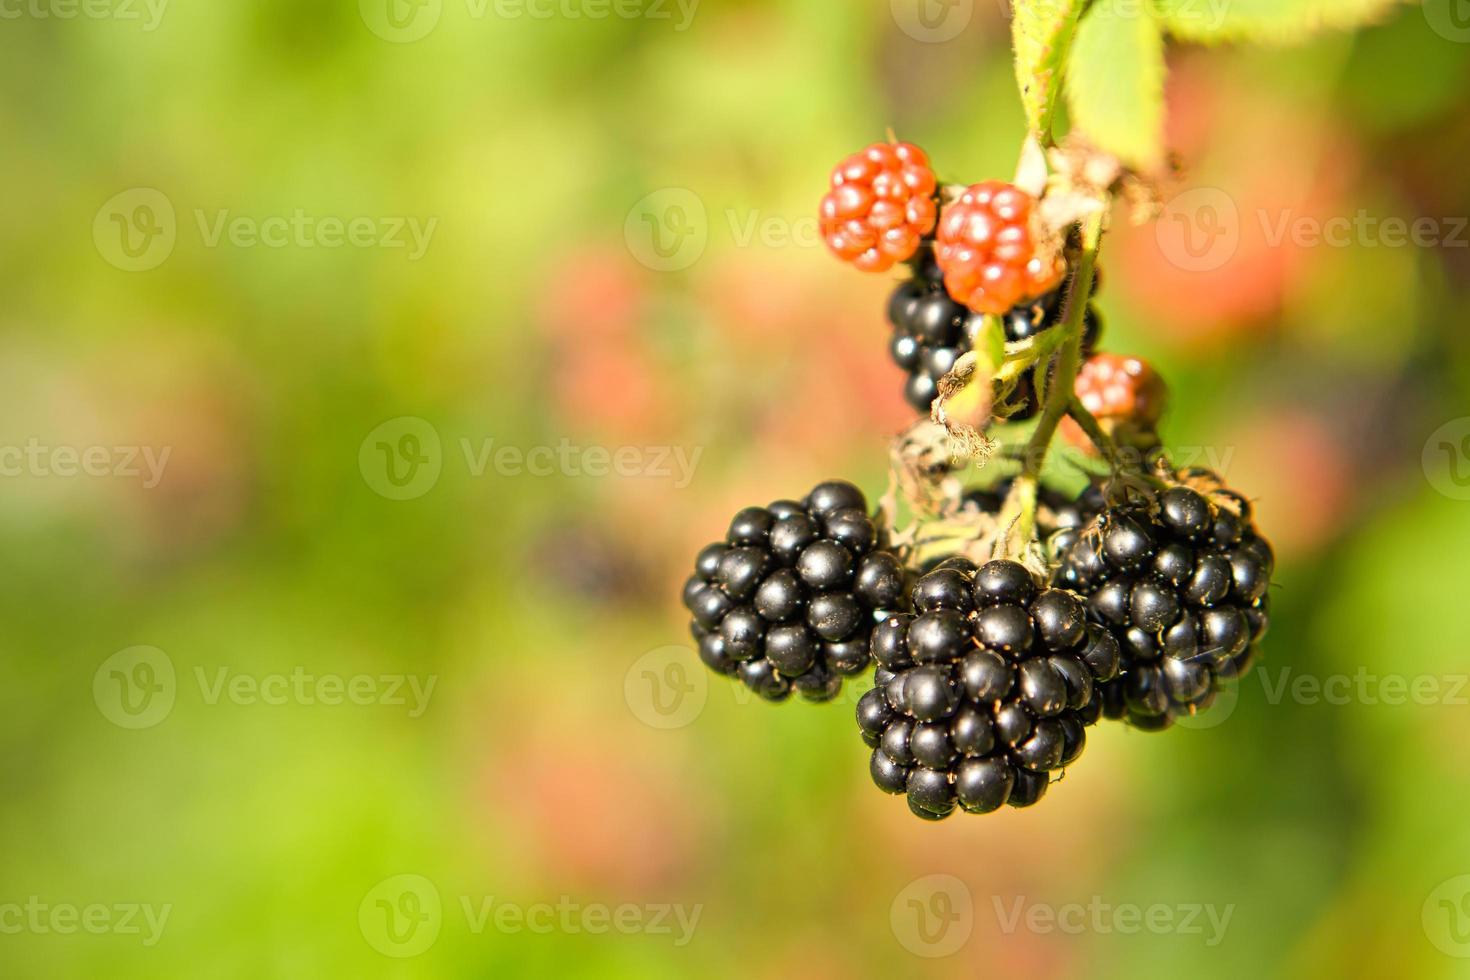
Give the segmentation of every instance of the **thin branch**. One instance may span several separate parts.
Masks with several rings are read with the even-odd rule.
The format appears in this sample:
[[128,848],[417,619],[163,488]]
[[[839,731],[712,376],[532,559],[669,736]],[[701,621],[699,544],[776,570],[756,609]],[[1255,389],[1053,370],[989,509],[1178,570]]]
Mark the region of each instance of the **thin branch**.
[[1010,524],[1008,548],[1013,553],[1021,553],[1034,535],[1040,474],[1058,426],[1074,399],[1075,379],[1080,368],[1086,308],[1092,292],[1096,259],[1106,212],[1106,207],[1088,217],[1083,227],[1082,249],[1068,292],[1063,323],[1054,329],[1060,332],[1061,345],[1040,419],[1026,448],[1022,472],[1016,480],[1001,517],[1002,525]]

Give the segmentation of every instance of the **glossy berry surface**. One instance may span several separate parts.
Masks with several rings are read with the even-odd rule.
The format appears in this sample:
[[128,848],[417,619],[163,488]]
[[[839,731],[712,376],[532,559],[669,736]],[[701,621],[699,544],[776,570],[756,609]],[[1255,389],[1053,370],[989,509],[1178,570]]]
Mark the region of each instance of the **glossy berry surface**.
[[1027,806],[1041,798],[1053,773],[1076,759],[1083,749],[1085,729],[1100,717],[1099,685],[1114,678],[1119,662],[1117,647],[1105,630],[1087,627],[1085,602],[1069,592],[1046,588],[1025,566],[1003,559],[978,566],[964,559],[948,559],[918,580],[910,593],[912,612],[889,616],[871,635],[871,652],[880,665],[874,688],[858,702],[857,721],[863,740],[872,750],[870,773],[884,792],[906,795],[911,812],[927,819],[940,819],[959,809],[982,814],[1006,805]]
[[916,255],[914,276],[898,286],[890,297],[888,316],[894,330],[889,345],[891,359],[908,375],[904,388],[905,398],[917,412],[927,413],[937,393],[938,381],[971,346],[972,314],[962,305],[951,299],[943,290],[939,272],[927,243]]
[[784,500],[739,511],[730,524],[724,541],[702,548],[683,590],[683,604],[692,613],[691,631],[704,664],[719,674],[736,677],[762,698],[782,702],[794,692],[812,701],[827,701],[839,694],[843,677],[860,673],[869,663],[870,635],[881,611],[895,609],[906,602],[907,577],[901,562],[883,544],[860,489],[841,480],[819,484],[803,501]]
[[1108,714],[1150,731],[1165,729],[1182,715],[1192,715],[1209,707],[1223,684],[1248,672],[1257,655],[1256,645],[1270,623],[1268,587],[1274,568],[1273,550],[1252,524],[1249,503],[1225,490],[1213,473],[1190,473],[1189,486],[1172,486],[1149,499],[1102,511],[1080,530],[1059,531],[1052,538],[1052,552],[1057,561],[1056,583],[1087,597],[1089,620],[1115,639],[1123,665],[1118,679],[1104,685],[1103,698]]
[[842,161],[831,173],[830,188],[818,208],[821,235],[835,255],[864,271],[882,272],[913,257],[924,237],[932,232],[937,218],[936,179],[924,152],[910,143],[876,143]]
[[1034,199],[1018,187],[999,181],[988,181],[968,187],[957,200],[944,206],[937,227],[935,253],[949,295],[975,312],[1000,315],[1029,300],[1045,295],[1060,285],[1066,267],[1059,254],[1053,254],[1042,248],[1032,222]]

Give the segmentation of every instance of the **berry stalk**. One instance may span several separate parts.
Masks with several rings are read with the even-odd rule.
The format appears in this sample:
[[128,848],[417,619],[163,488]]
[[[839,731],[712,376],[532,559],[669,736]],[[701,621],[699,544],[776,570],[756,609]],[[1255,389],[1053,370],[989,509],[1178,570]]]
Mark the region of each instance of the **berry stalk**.
[[1074,392],[1067,409],[1067,413],[1078,425],[1089,440],[1103,456],[1112,471],[1116,473],[1122,468],[1122,463],[1112,439],[1105,433],[1097,419],[1082,403]]
[[1085,312],[1093,289],[1095,265],[1107,209],[1106,205],[1087,218],[1082,227],[1082,248],[1068,293],[1064,319],[1057,329],[1062,333],[1061,347],[1044,403],[1040,420],[1027,445],[1021,473],[1016,480],[1001,518],[1002,525],[1009,528],[1006,538],[1007,554],[1023,555],[1034,535],[1040,473],[1059,424],[1073,402],[1076,377],[1081,366]]

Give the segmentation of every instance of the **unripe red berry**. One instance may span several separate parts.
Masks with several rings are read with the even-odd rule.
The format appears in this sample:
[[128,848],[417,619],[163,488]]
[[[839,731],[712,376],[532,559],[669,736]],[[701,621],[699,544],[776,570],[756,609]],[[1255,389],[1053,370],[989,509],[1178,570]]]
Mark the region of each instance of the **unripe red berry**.
[[[1105,353],[1090,356],[1079,370],[1073,390],[1085,409],[1094,416],[1105,433],[1117,443],[1143,447],[1157,441],[1156,430],[1167,403],[1167,387],[1161,376],[1146,362],[1136,357]],[[1061,432],[1066,440],[1091,455],[1097,455],[1091,441],[1072,418],[1062,420]]]
[[878,143],[845,159],[831,173],[831,188],[822,199],[819,212],[820,229],[825,242],[838,257],[864,271],[881,272],[914,256],[923,237],[933,232],[937,217],[936,178],[923,151],[910,143]]
[[1065,263],[1056,250],[1044,246],[1033,220],[1034,199],[1022,189],[1000,181],[988,181],[968,187],[959,198],[943,207],[936,238],[936,259],[943,273],[946,290],[955,300],[980,313],[1002,315],[1018,304],[1040,297],[1058,286],[1065,273]]
[[1163,378],[1146,362],[1136,357],[1106,353],[1092,355],[1079,370],[1074,389],[1083,406],[1101,421],[1105,419],[1127,420],[1140,425],[1157,424],[1165,406],[1167,391]]

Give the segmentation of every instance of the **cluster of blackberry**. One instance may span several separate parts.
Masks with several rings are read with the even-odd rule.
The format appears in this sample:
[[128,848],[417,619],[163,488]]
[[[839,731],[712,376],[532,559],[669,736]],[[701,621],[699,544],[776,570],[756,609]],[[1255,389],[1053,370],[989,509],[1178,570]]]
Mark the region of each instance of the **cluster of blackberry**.
[[1149,499],[1099,511],[1085,522],[1054,532],[1049,547],[1057,563],[1055,583],[1087,597],[1090,618],[1112,631],[1121,644],[1124,667],[1119,680],[1103,690],[1109,717],[1124,718],[1137,727],[1156,731],[1170,726],[1179,715],[1199,713],[1212,703],[1221,685],[1249,671],[1269,623],[1269,585],[1275,564],[1271,547],[1254,526],[1249,501],[1222,486],[1212,473],[1185,474],[1190,481],[1215,487],[1208,495],[1186,485],[1171,486]]
[[[1053,571],[1046,582],[1019,563],[1000,559],[980,566],[963,557],[944,558],[912,583],[898,553],[886,547],[858,488],[841,481],[824,482],[803,499],[741,510],[723,541],[703,549],[683,593],[701,658],[716,673],[737,677],[765,700],[784,701],[794,690],[813,702],[834,699],[843,681],[875,663],[874,687],[859,700],[857,718],[877,787],[907,797],[910,809],[923,819],[940,820],[958,809],[976,813],[1035,804],[1047,790],[1051,776],[1081,755],[1087,728],[1106,716],[1152,732],[1209,707],[1221,686],[1249,671],[1268,624],[1273,551],[1253,525],[1250,504],[1205,471],[1191,471],[1152,496],[1112,507],[1097,485],[1072,498],[1043,489],[1040,516]],[[1010,489],[1004,484],[965,494],[968,504],[993,515]]]
[[784,500],[740,511],[732,520],[724,541],[702,549],[684,589],[683,602],[692,614],[691,630],[704,663],[718,674],[736,676],[759,696],[773,702],[787,699],[793,689],[812,702],[830,700],[840,692],[843,677],[861,673],[869,664],[869,637],[877,612],[897,608],[904,597],[905,571],[896,554],[884,547],[861,491],[848,482],[832,481],[818,485],[802,501]]
[[[1152,732],[1210,707],[1222,686],[1249,671],[1268,625],[1273,550],[1254,525],[1251,505],[1210,472],[1129,469],[1119,448],[1153,449],[1167,392],[1161,377],[1140,358],[1094,353],[1102,325],[1089,297],[1081,341],[1084,360],[1070,389],[1059,433],[1105,455],[1118,479],[1070,498],[1041,487],[1030,549],[1044,539],[1048,573],[1042,576],[1021,562],[999,559],[980,565],[947,549],[931,560],[929,550],[960,535],[967,549],[992,540],[1010,483],[943,497],[940,533],[930,538],[887,534],[857,487],[841,480],[821,483],[804,498],[741,510],[720,542],[701,550],[683,594],[701,659],[713,672],[737,678],[765,700],[831,701],[849,678],[876,663],[873,686],[857,703],[857,720],[874,782],[926,820],[1035,804],[1058,773],[1081,756],[1089,728],[1106,716]],[[908,374],[905,395],[917,412],[929,413],[941,380],[972,347],[987,316],[1000,316],[1007,342],[1022,342],[1057,326],[1067,251],[1028,193],[1001,181],[941,189],[922,150],[897,142],[871,146],[838,165],[820,207],[821,232],[833,252],[862,271],[881,272],[906,263],[911,275],[890,295],[891,357]],[[1035,366],[993,414],[1023,420],[1038,411],[1033,381],[1054,357],[1032,344]]]
[[910,810],[927,820],[943,819],[958,806],[970,812],[987,813],[1007,804],[1018,808],[1032,805],[1045,793],[1051,774],[1077,759],[1085,745],[1085,729],[1096,722],[1103,708],[1095,686],[1115,677],[1119,664],[1119,647],[1107,630],[1086,624],[1084,603],[1066,591],[1044,588],[1028,569],[1015,561],[997,560],[978,567],[964,558],[951,558],[917,581],[911,595],[912,613],[889,617],[872,632],[872,654],[878,664],[874,689],[864,695],[857,708],[859,728],[872,753],[870,767],[874,782],[887,793],[906,793]]

